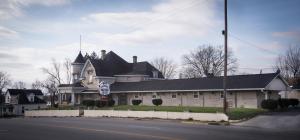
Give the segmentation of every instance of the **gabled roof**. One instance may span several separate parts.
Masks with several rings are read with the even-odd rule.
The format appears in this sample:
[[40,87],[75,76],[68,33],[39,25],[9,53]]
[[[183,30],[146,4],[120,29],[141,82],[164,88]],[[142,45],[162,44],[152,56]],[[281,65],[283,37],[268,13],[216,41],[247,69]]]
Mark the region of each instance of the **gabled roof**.
[[162,74],[157,69],[147,62],[129,63],[119,56],[112,51],[110,51],[110,52],[106,54],[103,60],[101,59],[92,59],[88,57],[87,57],[95,69],[96,75],[97,76],[105,76],[124,75],[137,75],[135,74],[149,75],[149,77],[153,77],[153,75],[152,71],[155,70],[159,72],[158,78],[163,78]]
[[9,95],[14,95],[25,94],[25,95],[33,93],[33,94],[38,95],[43,95],[42,91],[38,89],[7,89],[7,91],[11,94]]
[[73,63],[85,63],[85,60],[81,52],[81,50]]
[[[10,95],[14,96],[18,96],[18,104],[42,104],[46,103],[45,101],[37,97],[38,96],[42,96],[44,94],[40,91],[42,90],[34,89],[9,89],[6,91],[10,93]],[[27,97],[30,93],[31,94],[37,95],[34,98],[34,102],[30,102]]]
[[[184,79],[162,80],[143,81],[139,82],[116,83],[112,84],[111,87],[111,91],[114,92],[138,91],[144,91],[142,92],[149,91],[170,91],[193,90],[197,91],[198,90],[222,90],[223,88],[223,76],[219,76],[221,77],[208,77],[200,78]],[[227,87],[228,85],[228,89],[234,89],[238,90],[239,89],[243,90],[250,89],[262,89],[266,87],[271,81],[279,75],[279,73],[269,73],[265,74],[260,74],[244,75],[240,75],[228,76],[227,80],[228,82]]]

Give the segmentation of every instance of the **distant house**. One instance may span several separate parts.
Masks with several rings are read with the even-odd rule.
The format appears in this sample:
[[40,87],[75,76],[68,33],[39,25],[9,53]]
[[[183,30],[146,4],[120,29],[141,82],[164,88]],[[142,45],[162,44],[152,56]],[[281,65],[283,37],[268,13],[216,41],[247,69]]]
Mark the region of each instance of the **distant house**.
[[[83,57],[80,52],[75,60],[72,64],[73,78],[73,84],[63,84],[59,85],[59,103],[62,105],[76,105],[81,104],[83,100],[101,100],[107,98],[107,97],[113,99],[116,103],[116,105],[131,105],[133,100],[137,99],[142,100],[142,105],[152,105],[152,99],[161,98],[163,101],[163,106],[190,106],[213,107],[222,107],[223,103],[223,76],[186,79],[174,79],[168,80],[164,78],[159,70],[146,61],[138,62],[136,56],[133,56],[133,60],[132,63],[126,61],[112,51],[106,54],[103,49],[100,59],[91,58],[88,56]],[[230,107],[259,108],[262,100],[265,99],[276,99],[280,98],[278,93],[288,87],[287,83],[280,74],[280,70],[274,73],[228,76],[228,102]],[[98,94],[102,91],[101,86],[104,83],[108,84],[110,88],[105,88],[111,93],[107,96]]]
[[300,100],[300,80],[297,81],[299,82],[297,82],[292,86],[292,90],[287,94],[288,98],[295,98],[299,100]]
[[5,97],[4,107],[3,110],[3,114],[16,115],[23,115],[25,110],[30,110],[47,108],[46,103],[43,99],[43,92],[42,94],[41,90],[35,89],[8,89],[4,95]]

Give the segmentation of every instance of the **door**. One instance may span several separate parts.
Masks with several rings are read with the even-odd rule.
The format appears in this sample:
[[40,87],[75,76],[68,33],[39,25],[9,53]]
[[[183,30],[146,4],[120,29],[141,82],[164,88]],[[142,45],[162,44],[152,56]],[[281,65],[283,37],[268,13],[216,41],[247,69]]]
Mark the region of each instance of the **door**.
[[125,94],[122,94],[118,95],[118,105],[127,105],[127,95]]

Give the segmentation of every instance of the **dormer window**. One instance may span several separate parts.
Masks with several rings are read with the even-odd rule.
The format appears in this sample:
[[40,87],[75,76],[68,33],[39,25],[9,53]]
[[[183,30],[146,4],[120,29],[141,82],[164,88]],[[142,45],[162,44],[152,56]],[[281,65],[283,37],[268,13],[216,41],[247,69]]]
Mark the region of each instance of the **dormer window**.
[[34,102],[34,98],[36,96],[34,94],[30,94],[28,97],[29,102]]
[[11,96],[7,95],[5,101],[5,103],[10,103],[10,97]]
[[92,70],[88,70],[88,84],[92,84],[93,82],[93,75],[91,74],[93,74]]
[[153,74],[153,78],[158,78],[158,71],[154,70],[156,71],[152,71]]

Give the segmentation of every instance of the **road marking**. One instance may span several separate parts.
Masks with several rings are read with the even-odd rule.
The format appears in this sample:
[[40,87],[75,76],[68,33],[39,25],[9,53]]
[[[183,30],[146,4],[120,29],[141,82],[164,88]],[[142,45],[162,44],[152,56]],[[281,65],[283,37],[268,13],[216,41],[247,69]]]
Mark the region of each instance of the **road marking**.
[[162,136],[158,136],[143,134],[139,134],[128,132],[123,132],[111,130],[97,129],[86,128],[78,127],[69,126],[57,125],[40,124],[29,124],[32,125],[37,125],[51,127],[64,128],[75,129],[89,131],[101,132],[117,134],[124,135],[134,136],[145,137],[149,137],[158,139],[171,140],[181,140],[181,139],[169,137]]

